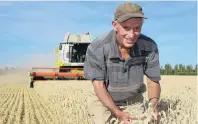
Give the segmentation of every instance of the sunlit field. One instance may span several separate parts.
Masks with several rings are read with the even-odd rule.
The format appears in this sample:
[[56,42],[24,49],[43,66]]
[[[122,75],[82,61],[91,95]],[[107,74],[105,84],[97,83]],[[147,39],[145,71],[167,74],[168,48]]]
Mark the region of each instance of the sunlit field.
[[[90,81],[40,81],[36,82],[34,88],[29,88],[27,80],[27,74],[24,72],[19,72],[15,73],[11,73],[0,75],[0,124],[46,124],[89,124],[90,120],[87,111],[87,99],[92,97],[93,91],[92,85]],[[161,114],[161,117],[158,123],[163,124],[196,124],[196,107],[197,103],[196,94],[196,76],[162,76],[161,85],[162,90],[161,97],[158,107]],[[131,124],[140,124],[148,122],[149,117],[153,113],[144,113],[144,115],[136,115],[138,119],[132,120]],[[128,108],[128,111],[132,113],[131,109],[135,110],[135,105],[133,108]],[[145,103],[147,100],[147,93],[145,93]]]

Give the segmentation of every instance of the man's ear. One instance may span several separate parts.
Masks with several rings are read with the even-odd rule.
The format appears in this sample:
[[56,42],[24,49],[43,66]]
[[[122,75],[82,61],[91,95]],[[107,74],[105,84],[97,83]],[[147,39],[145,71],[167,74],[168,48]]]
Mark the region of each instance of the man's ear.
[[117,22],[116,21],[112,21],[113,30],[116,31],[117,31]]

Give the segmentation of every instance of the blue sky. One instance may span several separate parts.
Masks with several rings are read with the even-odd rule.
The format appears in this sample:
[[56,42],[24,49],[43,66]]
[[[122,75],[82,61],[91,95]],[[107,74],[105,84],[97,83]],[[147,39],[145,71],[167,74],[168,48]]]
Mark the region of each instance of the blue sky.
[[[109,2],[105,1],[101,2],[68,2],[64,1],[60,2],[20,2],[0,2],[0,55],[1,57],[0,66],[29,66],[27,67],[36,66],[54,66],[54,52],[55,46],[61,42],[67,32],[76,33],[85,33],[90,32],[93,40],[102,33],[110,31],[112,28],[111,23],[115,9],[121,2],[115,1]],[[160,63],[162,66],[167,63],[169,63],[173,66],[178,63],[185,64],[191,64],[194,66],[196,63],[197,50],[196,52],[197,45],[196,40],[197,42],[197,17],[196,2],[171,2],[173,1],[162,2],[146,1],[148,2],[139,1],[135,2],[141,5],[145,14],[148,18],[145,22],[143,26],[142,32],[153,39],[158,45],[160,53]]]

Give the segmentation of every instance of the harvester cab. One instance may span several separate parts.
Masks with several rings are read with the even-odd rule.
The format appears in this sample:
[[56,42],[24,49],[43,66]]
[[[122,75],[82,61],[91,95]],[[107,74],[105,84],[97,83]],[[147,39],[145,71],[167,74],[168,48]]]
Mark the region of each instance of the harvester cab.
[[89,32],[85,34],[73,34],[67,33],[63,41],[64,42],[59,43],[55,50],[55,63],[56,67],[55,68],[41,67],[34,67],[32,68],[30,73],[29,76],[30,82],[29,80],[30,86],[32,89],[35,81],[40,80],[74,80],[84,79],[84,74],[83,69],[86,52],[87,48],[91,42],[91,36]]

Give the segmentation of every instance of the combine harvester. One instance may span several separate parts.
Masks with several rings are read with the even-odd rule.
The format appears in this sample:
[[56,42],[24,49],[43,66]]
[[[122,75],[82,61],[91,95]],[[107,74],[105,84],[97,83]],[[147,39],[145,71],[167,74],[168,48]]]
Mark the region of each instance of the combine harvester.
[[64,39],[64,41],[57,46],[55,50],[55,56],[56,66],[55,68],[41,67],[33,67],[30,72],[29,75],[29,82],[30,88],[33,88],[34,86],[34,82],[40,80],[82,80],[84,76],[83,69],[86,52],[88,46],[91,42],[91,36],[89,32],[86,34],[73,34],[67,33],[67,34]]

